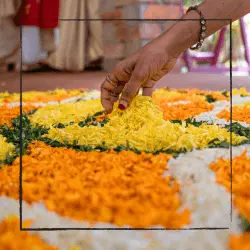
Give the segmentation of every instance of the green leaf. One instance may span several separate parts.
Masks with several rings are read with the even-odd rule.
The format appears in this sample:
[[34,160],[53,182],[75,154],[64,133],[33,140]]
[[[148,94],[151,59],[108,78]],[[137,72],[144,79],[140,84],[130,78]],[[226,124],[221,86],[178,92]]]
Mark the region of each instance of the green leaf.
[[201,121],[196,121],[196,120],[192,118],[189,118],[185,120],[186,124],[188,125],[189,124],[194,126],[197,127],[201,126],[201,125],[206,122]]
[[228,91],[226,90],[221,93],[221,94],[225,96],[226,97],[230,97],[228,95]]
[[211,148],[229,148],[230,144],[226,141],[221,141],[217,138],[216,138],[212,140],[208,143],[208,147]]
[[182,124],[182,120],[171,120],[172,123],[175,123]]
[[202,124],[206,124],[211,125],[204,121],[197,121],[193,118],[188,118],[184,120],[171,120],[172,123],[177,123],[181,125],[182,125],[183,122],[187,123],[186,124],[186,128],[189,124],[194,126],[197,127],[201,126]]
[[233,126],[230,126],[230,124],[225,126],[230,133],[230,131],[238,135],[248,137],[246,138],[250,139],[250,127],[245,127],[241,125],[241,124],[237,122],[233,122],[231,125]]
[[208,94],[207,96],[206,94],[206,100],[208,103],[212,103],[216,101],[216,100],[212,95]]
[[99,116],[104,114],[106,112],[104,111],[100,111],[96,113],[92,116]]
[[85,120],[78,123],[78,124],[80,127],[91,126],[98,126],[100,124],[101,127],[105,127],[103,126],[108,123],[110,119],[106,118],[104,118],[104,120],[100,122],[99,123],[95,117],[96,116],[100,115],[104,113],[104,111],[100,111],[102,112],[98,112],[92,116],[88,116]]
[[[10,143],[14,144],[15,148],[13,153],[11,156],[7,156],[7,158],[5,161],[6,164],[11,164],[20,153],[21,149],[20,148],[20,129],[21,125],[20,120],[20,116],[12,120],[12,127],[8,127],[5,123],[5,125],[0,125],[0,134],[7,138],[7,142]],[[24,154],[26,153],[26,149],[31,141],[36,140],[41,140],[42,136],[48,132],[48,129],[44,127],[36,125],[34,126],[33,127],[28,117],[28,114],[23,114],[22,117],[22,153]]]
[[56,128],[65,128],[66,126],[65,125],[61,123],[58,123],[53,126]]
[[241,226],[244,232],[245,231],[250,231],[250,221],[249,221],[244,217],[242,215],[241,220]]
[[83,127],[87,125],[85,122],[85,121],[82,121],[77,124],[81,127]]

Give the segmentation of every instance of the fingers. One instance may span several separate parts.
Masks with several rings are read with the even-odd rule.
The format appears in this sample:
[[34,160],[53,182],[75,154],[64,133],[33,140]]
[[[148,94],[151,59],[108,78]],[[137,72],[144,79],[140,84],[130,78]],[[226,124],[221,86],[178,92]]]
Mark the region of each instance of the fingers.
[[136,56],[133,56],[121,62],[117,65],[116,65],[115,69],[112,73],[108,74],[105,80],[101,86],[101,102],[106,112],[109,113],[112,111],[114,103],[118,100],[119,96],[123,89],[125,85],[129,80],[130,79],[132,70],[134,66],[136,60]]
[[143,90],[142,95],[145,96],[152,96],[153,88],[151,87],[143,87]]
[[119,106],[118,107],[122,110],[126,109],[128,107],[132,100],[137,94],[139,90],[146,78],[146,75],[142,69],[142,67],[139,67],[137,66],[134,71],[129,81],[125,86],[123,89],[121,97],[119,102]]
[[154,86],[157,82],[158,81],[153,78],[155,77],[150,77],[152,78],[148,81],[142,86],[143,88],[142,95],[145,96],[152,96],[153,88]]
[[114,103],[118,101],[120,93],[121,93],[123,89],[125,84],[120,84],[117,86],[116,87],[105,80],[101,87],[101,101],[102,105],[107,113],[111,113],[113,108]]
[[115,83],[111,83],[108,77],[104,80],[104,81],[101,86],[101,102],[106,112],[109,113],[112,111],[113,107],[113,102],[114,104],[112,97],[112,93],[116,87]]
[[143,87],[143,95],[148,95],[149,97],[152,93],[152,89],[151,85],[144,86],[144,84],[148,79],[151,71],[149,65],[145,64],[145,60],[141,60],[138,63],[138,55],[136,54],[118,64],[115,69],[111,74],[108,74],[105,80],[101,86],[101,102],[104,108],[107,113],[112,113],[114,102],[118,101],[120,93],[122,93],[119,103],[118,107],[122,110],[126,109],[130,104],[133,98],[138,94],[140,87]]

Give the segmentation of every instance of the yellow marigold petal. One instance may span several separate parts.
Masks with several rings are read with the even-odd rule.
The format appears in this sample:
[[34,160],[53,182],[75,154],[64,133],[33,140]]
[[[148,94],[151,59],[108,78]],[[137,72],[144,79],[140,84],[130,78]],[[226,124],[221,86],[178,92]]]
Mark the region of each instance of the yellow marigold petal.
[[238,89],[233,89],[232,92],[233,95],[239,95],[250,96],[250,92],[248,92],[247,93],[246,88],[242,88]]
[[103,110],[100,100],[88,100],[86,101],[81,101],[74,103],[61,104],[56,106],[52,105],[45,105],[47,106],[41,108],[34,114],[30,117],[31,121],[35,123],[49,127],[54,124],[59,123],[79,122],[80,121],[87,117],[88,115],[92,115],[98,111]]
[[11,143],[7,143],[6,140],[6,138],[1,135],[0,136],[0,162],[5,160],[7,156],[7,154],[10,154],[11,156],[13,149],[14,151],[15,146]]
[[[150,97],[137,96],[133,101],[128,109],[124,111],[119,110],[116,103],[113,111],[109,116],[110,121],[103,127],[99,126],[80,127],[78,124],[74,124],[61,129],[51,127],[46,137],[56,140],[62,143],[67,142],[71,144],[77,141],[79,145],[86,145],[97,146],[105,142],[105,145],[112,148],[122,145],[126,146],[128,141],[130,147],[143,151],[153,152],[162,149],[166,149],[179,150],[184,148],[189,151],[195,148],[205,148],[211,140],[218,138],[221,141],[225,141],[230,142],[230,134],[227,130],[216,125],[204,125],[197,127],[190,125],[186,127],[182,125],[163,120],[163,114],[159,108]],[[233,133],[233,144],[237,144],[247,138],[238,136]],[[47,122],[44,117],[39,116],[42,122]],[[57,115],[51,116],[51,119]],[[97,103],[96,99],[93,103]],[[40,109],[34,116],[38,113],[39,114]]]

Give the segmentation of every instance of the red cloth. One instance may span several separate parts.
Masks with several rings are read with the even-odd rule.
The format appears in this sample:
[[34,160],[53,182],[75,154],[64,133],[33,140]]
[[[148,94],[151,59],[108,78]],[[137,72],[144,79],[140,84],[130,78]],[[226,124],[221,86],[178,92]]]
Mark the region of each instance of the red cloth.
[[20,25],[29,26],[37,26],[41,28],[54,28],[58,26],[59,8],[59,0],[23,0],[24,2],[21,8],[20,12]]

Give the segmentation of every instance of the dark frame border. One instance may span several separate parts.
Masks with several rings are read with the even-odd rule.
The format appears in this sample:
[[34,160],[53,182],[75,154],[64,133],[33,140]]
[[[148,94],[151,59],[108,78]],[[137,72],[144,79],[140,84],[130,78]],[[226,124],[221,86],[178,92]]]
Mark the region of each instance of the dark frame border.
[[[169,231],[203,230],[229,230],[231,227],[203,227],[175,228],[130,228],[126,227],[114,228],[23,228],[23,213],[22,215],[23,209],[23,201],[22,196],[23,198],[22,191],[23,193],[22,184],[22,147],[23,143],[22,138],[22,103],[23,98],[22,97],[23,82],[22,59],[22,26],[20,26],[20,56],[21,56],[20,60],[21,64],[20,69],[20,136],[20,161],[19,184],[19,207],[20,227],[20,231],[66,231],[73,230],[77,231],[94,230],[104,230],[108,231],[117,230],[130,230],[128,231],[138,230]],[[231,187],[230,202],[230,219],[231,217],[230,223],[232,223],[233,208],[232,199],[232,19],[205,19],[211,21],[226,21],[230,22],[229,27],[230,25],[230,144],[229,148],[230,152],[230,176],[231,182],[230,189]],[[159,22],[166,21],[196,21],[199,19],[58,19],[61,21],[134,21],[141,22],[154,21],[154,22],[161,21]]]

